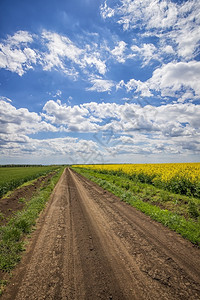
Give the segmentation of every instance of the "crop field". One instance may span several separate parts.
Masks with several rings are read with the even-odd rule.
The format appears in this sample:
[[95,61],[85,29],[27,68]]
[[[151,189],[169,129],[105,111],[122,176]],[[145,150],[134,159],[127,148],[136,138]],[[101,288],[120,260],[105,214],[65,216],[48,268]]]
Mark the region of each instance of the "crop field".
[[73,169],[81,174],[117,196],[122,200],[142,211],[153,219],[174,230],[194,243],[200,245],[200,163],[184,164],[143,164],[93,165],[74,165]]
[[46,175],[48,173],[58,168],[57,166],[30,166],[26,167],[0,167],[0,198],[8,192],[16,188],[26,182],[37,178],[40,176]]
[[78,167],[81,167],[94,170],[98,170],[100,173],[104,173],[117,174],[124,173],[128,175],[130,179],[136,179],[141,182],[151,184],[157,187],[162,188],[168,190],[172,192],[190,196],[199,197],[200,199],[200,163],[169,163],[167,164],[119,164],[97,165],[78,165]]

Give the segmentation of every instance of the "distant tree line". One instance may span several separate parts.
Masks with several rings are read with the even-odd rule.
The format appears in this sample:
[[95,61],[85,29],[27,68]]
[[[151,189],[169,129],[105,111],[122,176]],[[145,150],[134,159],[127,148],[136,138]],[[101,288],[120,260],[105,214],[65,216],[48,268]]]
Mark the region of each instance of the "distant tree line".
[[[37,164],[7,164],[3,165],[0,165],[0,169],[2,167],[10,168],[11,167],[38,167],[47,166],[47,165]],[[48,165],[49,166],[65,166],[65,164],[59,165],[51,164],[53,165]]]
[[43,166],[41,164],[35,165],[34,163],[33,165],[27,164],[7,164],[5,165],[0,165],[0,167],[8,167],[6,168],[13,167],[36,167]]

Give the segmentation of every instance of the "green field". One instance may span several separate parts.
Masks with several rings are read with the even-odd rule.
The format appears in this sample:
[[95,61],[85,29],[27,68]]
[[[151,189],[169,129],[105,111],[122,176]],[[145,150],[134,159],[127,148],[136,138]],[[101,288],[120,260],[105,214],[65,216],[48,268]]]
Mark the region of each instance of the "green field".
[[23,166],[19,167],[0,167],[0,198],[8,192],[16,188],[26,182],[35,179],[48,173],[54,170],[58,169],[58,166],[28,166],[24,167]]

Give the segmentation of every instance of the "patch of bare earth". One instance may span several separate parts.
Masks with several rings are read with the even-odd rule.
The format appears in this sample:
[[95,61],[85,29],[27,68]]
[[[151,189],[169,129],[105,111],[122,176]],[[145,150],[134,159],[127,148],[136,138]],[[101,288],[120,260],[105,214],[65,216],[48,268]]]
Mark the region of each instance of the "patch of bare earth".
[[15,271],[11,282],[1,299],[39,299],[88,299],[140,299],[183,299],[200,299],[200,251],[189,242],[179,236],[125,203],[110,193],[105,191],[95,184],[67,168],[60,179],[53,193],[46,209],[41,216],[23,259]]

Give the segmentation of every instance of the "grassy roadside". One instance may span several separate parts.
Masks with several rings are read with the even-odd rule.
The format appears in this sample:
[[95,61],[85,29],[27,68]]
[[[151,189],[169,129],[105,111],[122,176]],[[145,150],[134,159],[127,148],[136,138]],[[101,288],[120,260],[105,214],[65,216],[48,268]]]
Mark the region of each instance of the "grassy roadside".
[[102,174],[97,171],[73,167],[74,170],[86,177],[117,196],[127,203],[148,215],[153,219],[159,222],[180,234],[185,238],[189,240],[200,247],[200,199],[190,197],[172,193],[155,187],[151,185],[128,179],[125,175],[121,174],[121,175]]
[[60,167],[56,174],[50,179],[48,184],[42,187],[38,193],[28,202],[23,210],[16,213],[14,217],[12,217],[6,225],[0,227],[0,272],[7,272],[11,271],[20,260],[22,252],[25,246],[24,237],[32,231],[38,217],[40,213],[43,209],[50,196],[64,169],[64,167]]

